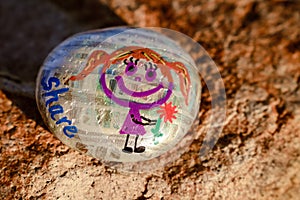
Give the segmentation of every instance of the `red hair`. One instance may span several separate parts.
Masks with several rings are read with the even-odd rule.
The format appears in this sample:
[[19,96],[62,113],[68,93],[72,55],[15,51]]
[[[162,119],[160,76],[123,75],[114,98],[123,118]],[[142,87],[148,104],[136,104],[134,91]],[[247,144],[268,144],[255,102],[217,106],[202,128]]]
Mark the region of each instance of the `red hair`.
[[85,78],[89,74],[98,66],[103,63],[102,74],[109,68],[111,64],[114,64],[122,61],[132,56],[137,59],[144,59],[152,62],[156,64],[160,69],[163,75],[167,77],[169,82],[174,82],[169,69],[172,69],[178,74],[180,82],[180,89],[185,99],[185,103],[188,104],[188,96],[190,89],[190,77],[187,68],[180,62],[169,62],[163,59],[159,54],[152,50],[147,48],[143,48],[135,46],[129,46],[131,47],[126,47],[119,49],[115,51],[109,55],[104,51],[100,50],[96,50],[91,53],[89,57],[86,65],[82,72],[77,75],[70,78],[71,81],[77,80],[81,80]]

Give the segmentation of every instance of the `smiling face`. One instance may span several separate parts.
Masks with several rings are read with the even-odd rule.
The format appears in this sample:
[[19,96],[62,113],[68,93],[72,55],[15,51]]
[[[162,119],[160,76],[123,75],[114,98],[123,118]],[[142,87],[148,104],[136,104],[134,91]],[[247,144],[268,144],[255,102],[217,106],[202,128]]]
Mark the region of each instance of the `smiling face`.
[[[162,104],[167,101],[171,94],[173,88],[173,84],[169,82],[167,77],[164,76],[157,64],[151,61],[144,59],[135,58],[131,56],[111,65],[107,71],[101,76],[105,76],[104,74],[109,74],[109,71],[114,71],[113,75],[109,75],[109,76],[105,82],[100,80],[103,89],[107,96],[117,103],[123,106],[130,107],[136,107],[140,109],[150,109],[148,108],[156,107]],[[106,84],[111,85],[112,82],[114,86],[109,88],[109,95],[106,89]],[[149,105],[146,108],[145,105]],[[123,102],[127,101],[127,103]]]
[[[120,90],[126,94],[133,97],[146,97],[158,92],[163,89],[163,85],[159,79],[158,81],[158,73],[161,74],[158,69],[157,65],[147,61],[138,59],[133,59],[135,58],[131,57],[123,61],[125,68],[124,72],[119,75],[115,77],[115,79]],[[123,82],[131,82],[132,84],[126,84]]]

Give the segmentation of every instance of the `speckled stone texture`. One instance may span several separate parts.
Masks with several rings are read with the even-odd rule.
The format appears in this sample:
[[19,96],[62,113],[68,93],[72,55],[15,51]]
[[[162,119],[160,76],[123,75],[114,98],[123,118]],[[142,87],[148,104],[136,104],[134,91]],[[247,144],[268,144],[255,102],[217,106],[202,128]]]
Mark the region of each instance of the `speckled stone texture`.
[[[300,31],[300,1],[272,1],[220,0],[204,1],[162,0],[158,1],[134,0],[81,0],[47,0],[43,1],[33,0],[24,1],[8,0],[0,2],[0,42],[0,134],[0,199],[164,199],[299,199],[300,183]],[[169,28],[185,33],[202,45],[217,64],[225,84],[227,97],[227,116],[224,129],[218,142],[214,148],[205,158],[199,159],[198,154],[211,112],[209,92],[204,87],[200,114],[199,135],[192,144],[187,152],[176,161],[159,170],[141,174],[117,172],[106,167],[99,161],[70,149],[57,140],[47,129],[43,123],[36,107],[32,94],[37,70],[50,50],[68,36],[74,33],[91,29],[127,24],[137,26],[157,26]]]

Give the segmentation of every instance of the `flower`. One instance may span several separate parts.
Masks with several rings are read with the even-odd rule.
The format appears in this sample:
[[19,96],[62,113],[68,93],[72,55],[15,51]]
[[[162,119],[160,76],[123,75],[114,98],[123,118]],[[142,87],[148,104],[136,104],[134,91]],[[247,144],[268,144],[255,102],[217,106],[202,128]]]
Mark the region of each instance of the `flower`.
[[176,106],[172,106],[172,102],[168,102],[170,103],[165,103],[165,104],[160,106],[161,109],[156,112],[159,114],[160,114],[160,118],[163,119],[164,117],[164,122],[167,122],[168,121],[172,123],[172,120],[177,118],[176,117],[174,114],[178,112],[176,109]]

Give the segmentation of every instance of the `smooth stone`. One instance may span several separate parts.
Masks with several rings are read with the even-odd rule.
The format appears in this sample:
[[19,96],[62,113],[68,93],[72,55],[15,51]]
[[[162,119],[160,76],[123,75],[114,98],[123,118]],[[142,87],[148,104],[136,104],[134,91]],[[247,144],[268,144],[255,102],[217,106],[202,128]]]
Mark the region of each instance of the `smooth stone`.
[[193,60],[175,41],[162,34],[149,29],[117,27],[77,34],[67,39],[54,49],[46,59],[39,73],[37,80],[36,98],[41,115],[51,131],[65,144],[79,151],[104,161],[123,162],[135,162],[147,160],[163,155],[181,141],[191,127],[198,113],[199,109],[201,90],[201,84],[197,69]]

